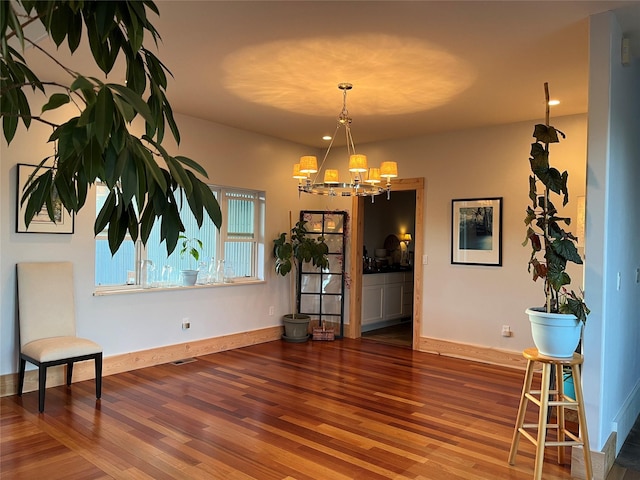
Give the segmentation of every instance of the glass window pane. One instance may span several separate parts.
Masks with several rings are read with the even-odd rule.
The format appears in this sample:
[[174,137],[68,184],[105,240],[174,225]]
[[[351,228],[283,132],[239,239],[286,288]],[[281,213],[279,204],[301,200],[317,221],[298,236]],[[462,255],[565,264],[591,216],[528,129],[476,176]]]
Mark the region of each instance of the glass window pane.
[[304,275],[304,273],[301,277],[301,281],[300,290],[303,293],[320,293],[320,275]]
[[130,240],[125,240],[116,254],[112,256],[109,247],[107,237],[97,237],[96,242],[95,267],[95,285],[103,286],[110,285],[126,285],[128,279],[127,272],[130,271],[135,275],[135,244]]
[[225,268],[230,268],[233,272],[233,277],[248,277],[252,276],[252,269],[254,254],[254,242],[225,242],[225,251],[224,255],[225,259]]
[[320,297],[317,295],[301,295],[300,304],[300,313],[309,314],[311,315],[320,313]]
[[322,314],[328,314],[341,315],[341,295],[322,295]]
[[342,275],[323,275],[323,293],[330,293],[337,294],[341,293],[342,289]]

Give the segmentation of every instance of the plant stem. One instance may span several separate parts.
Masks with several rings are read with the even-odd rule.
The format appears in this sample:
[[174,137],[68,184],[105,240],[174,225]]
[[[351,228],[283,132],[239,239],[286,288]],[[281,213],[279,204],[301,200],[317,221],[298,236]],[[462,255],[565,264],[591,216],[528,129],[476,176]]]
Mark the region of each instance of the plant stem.
[[[295,255],[292,259],[294,268],[292,273],[293,273],[290,283],[291,285],[291,300],[290,300],[293,319],[295,319],[296,315],[296,306],[295,308],[296,301],[295,297],[298,274],[297,268],[297,264],[295,260]],[[289,211],[289,235],[291,235],[292,229],[292,213],[293,212]]]
[[[544,202],[544,236],[545,252],[548,252],[549,248],[549,189],[545,185]],[[551,286],[548,277],[549,273],[548,268],[547,264],[547,273],[545,279],[546,312],[551,313],[551,300],[552,295],[551,290]],[[549,103],[550,97],[549,93],[548,82],[544,83],[546,109],[545,120],[545,124],[548,129],[550,120],[550,108]],[[549,148],[549,142],[545,142],[545,151],[548,160]]]

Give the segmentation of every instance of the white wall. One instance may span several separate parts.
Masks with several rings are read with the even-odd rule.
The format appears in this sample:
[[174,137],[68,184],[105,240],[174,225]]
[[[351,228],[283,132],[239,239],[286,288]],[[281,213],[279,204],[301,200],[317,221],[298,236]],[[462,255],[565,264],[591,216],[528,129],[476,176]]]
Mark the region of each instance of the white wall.
[[[527,232],[523,221],[528,200],[529,155],[534,125],[544,120],[443,134],[365,146],[359,149],[371,158],[393,158],[398,160],[402,177],[425,177],[425,199],[424,254],[428,255],[428,265],[424,266],[422,326],[422,336],[520,352],[532,345],[529,322],[524,312],[527,307],[544,303],[542,282],[534,283],[527,271],[530,249],[521,245]],[[451,199],[503,196],[503,267],[452,265],[450,261],[451,229]],[[550,123],[567,134],[567,139],[551,146],[551,163],[559,169],[569,171],[569,189],[571,200],[564,213],[575,219],[577,206],[576,197],[585,193],[586,117],[582,115],[552,118]],[[576,288],[582,286],[582,267],[577,267],[570,270]],[[513,337],[501,337],[501,326],[511,325]],[[540,91],[531,93],[540,96],[544,105],[544,89],[540,84]]]
[[[77,216],[74,235],[15,234],[16,172],[18,163],[36,164],[51,152],[51,146],[45,143],[51,129],[35,123],[27,134],[22,127],[8,148],[3,137],[0,154],[0,304],[0,375],[17,371],[17,351],[15,263],[25,261],[72,260],[75,267],[76,302],[79,334],[96,340],[102,345],[106,356],[267,327],[280,324],[280,316],[289,312],[289,280],[275,275],[270,256],[266,270],[266,283],[256,285],[168,291],[148,291],[140,293],[94,297],[94,250],[93,229],[95,202],[91,195],[84,210]],[[298,198],[295,181],[290,178],[292,165],[299,156],[309,152],[306,147],[183,116],[176,115],[182,135],[181,149],[169,148],[170,152],[185,155],[199,161],[207,170],[212,183],[266,190],[266,240],[268,253],[277,234],[288,229],[288,211],[292,209],[296,218],[298,210],[319,208],[315,197]],[[191,329],[183,332],[180,326],[183,316],[191,319]],[[276,315],[268,316],[269,308],[273,304]]]
[[612,430],[617,432],[618,452],[640,411],[640,287],[636,273],[640,265],[638,242],[640,235],[640,192],[637,186],[640,175],[640,79],[640,60],[636,57],[631,66],[623,66],[620,61],[621,31],[614,13],[604,13],[590,18],[590,71],[586,255],[588,260],[585,272],[586,295],[592,310],[585,333],[585,357],[584,376],[585,398],[592,447],[601,448]]
[[[528,200],[528,157],[534,121],[520,124],[449,133],[402,141],[362,146],[371,159],[400,158],[401,177],[426,177],[425,253],[429,255],[429,264],[424,268],[423,336],[518,351],[531,345],[529,326],[524,311],[526,306],[542,303],[542,286],[531,281],[526,270],[529,251],[520,245],[526,232],[522,221]],[[272,273],[271,264],[267,268],[267,283],[253,286],[143,293],[97,297],[92,296],[94,272],[93,201],[77,216],[75,235],[15,234],[16,163],[33,163],[49,153],[42,137],[49,131],[35,124],[28,135],[21,131],[10,147],[2,146],[2,200],[0,229],[2,294],[1,327],[2,339],[1,374],[16,371],[15,284],[15,263],[20,261],[70,259],[75,263],[79,334],[94,338],[104,345],[106,356],[277,325],[281,314],[288,313],[288,282]],[[177,116],[183,138],[179,153],[202,162],[214,183],[267,190],[267,240],[288,228],[288,211],[304,209],[349,209],[350,201],[309,196],[299,199],[293,181],[289,180],[292,163],[302,154],[309,153],[308,148],[183,116]],[[503,241],[503,267],[450,265],[450,203],[452,198],[474,198],[484,196],[504,196]],[[586,134],[585,115],[554,119],[555,126],[567,133],[568,139],[552,149],[553,162],[560,168],[570,170],[570,190],[574,197],[583,193]],[[502,324],[510,324],[515,335],[509,339],[500,336]],[[182,316],[191,318],[192,328],[186,332],[179,329]],[[269,305],[275,305],[276,316],[268,317]],[[569,215],[575,216],[575,202],[570,205]]]

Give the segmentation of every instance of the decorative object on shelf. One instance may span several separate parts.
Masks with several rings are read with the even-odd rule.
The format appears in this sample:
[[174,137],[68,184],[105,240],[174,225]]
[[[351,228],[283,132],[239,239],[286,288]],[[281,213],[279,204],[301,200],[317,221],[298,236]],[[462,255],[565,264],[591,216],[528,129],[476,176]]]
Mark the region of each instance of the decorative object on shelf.
[[33,165],[17,164],[17,202],[16,233],[39,233],[74,234],[74,212],[70,213],[64,208],[60,199],[56,194],[49,203],[47,201],[40,211],[35,213],[28,227],[25,222],[25,211],[27,207],[27,200],[35,175],[42,175],[43,171],[52,170],[47,167],[39,167],[40,174],[37,174],[38,167]]
[[456,264],[495,266],[502,266],[502,196],[493,198],[453,199],[452,204],[451,263]]
[[412,240],[412,237],[410,233],[405,233],[400,235],[401,241],[401,246],[403,247],[401,250],[402,255],[401,260],[401,265],[409,265],[409,259],[410,257],[408,247]]
[[[559,142],[558,134],[565,138],[564,134],[549,124],[549,85],[545,83],[546,114],[545,123],[535,125],[533,136],[537,140],[531,144],[530,163],[532,174],[529,178],[529,197],[532,203],[527,209],[525,220],[527,232],[523,246],[530,244],[532,251],[527,267],[534,281],[541,277],[544,281],[545,306],[528,308],[526,312],[530,319],[534,341],[540,353],[544,355],[567,358],[571,358],[579,343],[583,326],[590,311],[584,302],[582,292],[578,293],[564,288],[572,282],[566,270],[567,262],[579,264],[583,263],[576,246],[578,239],[572,234],[562,229],[560,224],[571,225],[571,218],[561,216],[551,200],[551,192],[563,196],[563,207],[568,203],[567,170],[562,173],[549,165],[549,144]],[[538,192],[538,186],[543,186],[543,192]],[[566,327],[568,334],[563,333]],[[543,255],[540,260],[538,254]]]
[[292,313],[284,316],[285,333],[283,339],[290,342],[303,342],[309,338],[309,328],[310,316],[299,313],[299,307],[295,306],[296,292],[300,292],[300,277],[299,273],[303,264],[310,263],[321,270],[329,267],[329,261],[327,257],[329,249],[321,235],[317,239],[309,237],[305,220],[300,220],[292,227],[291,211],[289,214],[290,234],[281,233],[274,241],[275,270],[277,274],[285,276],[293,270],[295,274],[291,278],[291,309]]
[[[196,264],[198,263],[203,246],[202,241],[196,238],[189,238],[180,234],[179,239],[181,242],[180,256],[183,257],[187,255],[191,256],[195,260]],[[190,269],[183,269],[181,272],[183,285],[188,286],[195,285],[198,277],[198,270]]]
[[[370,196],[373,200],[375,196],[386,192],[389,200],[391,188],[391,179],[398,176],[397,161],[383,161],[379,167],[368,167],[366,155],[356,153],[351,131],[351,120],[346,105],[347,92],[354,87],[349,83],[341,83],[337,86],[343,93],[343,106],[338,118],[336,129],[318,169],[316,156],[302,156],[299,163],[295,164],[293,170],[293,178],[298,179],[298,189],[299,193],[334,196]],[[349,182],[341,182],[339,178],[339,171],[335,169],[323,169],[338,131],[344,126],[348,154]],[[379,185],[383,179],[387,180],[384,187]],[[317,181],[321,174],[322,182]]]
[[146,289],[151,288],[155,286],[155,266],[152,260],[143,260],[140,265],[141,283],[142,288]]

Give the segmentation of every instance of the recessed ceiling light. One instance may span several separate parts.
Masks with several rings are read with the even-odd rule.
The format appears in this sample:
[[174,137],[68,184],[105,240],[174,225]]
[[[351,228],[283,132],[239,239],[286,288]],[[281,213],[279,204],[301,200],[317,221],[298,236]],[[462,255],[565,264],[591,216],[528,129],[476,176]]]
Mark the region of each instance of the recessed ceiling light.
[[561,102],[558,100],[551,100],[547,103],[551,106],[554,106],[559,104]]
[[332,139],[333,138],[329,135],[326,135],[322,137],[323,140],[328,141]]

